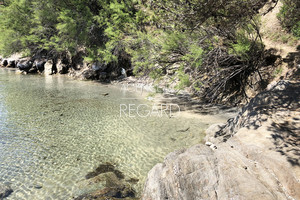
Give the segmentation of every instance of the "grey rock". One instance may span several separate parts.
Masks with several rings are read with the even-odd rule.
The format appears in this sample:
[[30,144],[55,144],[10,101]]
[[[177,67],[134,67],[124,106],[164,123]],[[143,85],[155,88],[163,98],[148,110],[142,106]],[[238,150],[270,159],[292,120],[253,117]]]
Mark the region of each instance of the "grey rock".
[[[176,152],[168,155],[163,164],[157,164],[149,173],[144,190],[142,199],[146,200],[155,199],[173,199],[171,200],[187,199],[267,199],[271,200],[276,199],[287,199],[291,197],[298,200],[300,196],[300,185],[293,173],[281,162],[268,156],[262,158],[259,149],[253,150],[249,148],[252,157],[248,158],[237,150],[232,149],[228,144],[222,143],[216,151],[206,146],[202,145],[197,145],[182,152]],[[281,178],[285,180],[278,183]],[[273,167],[278,169],[273,171]]]

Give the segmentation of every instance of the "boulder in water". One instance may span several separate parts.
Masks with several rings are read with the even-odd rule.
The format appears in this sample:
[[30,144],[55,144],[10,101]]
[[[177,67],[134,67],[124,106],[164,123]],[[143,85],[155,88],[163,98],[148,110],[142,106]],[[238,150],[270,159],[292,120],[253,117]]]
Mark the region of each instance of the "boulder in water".
[[27,60],[23,60],[19,62],[18,61],[17,67],[18,67],[20,71],[24,71],[28,73],[32,67],[33,65],[32,61]]
[[1,66],[5,67],[9,64],[8,63],[7,59],[3,59],[1,63]]
[[35,66],[37,70],[41,73],[45,70],[45,67],[46,61],[42,60],[36,60],[34,63]]

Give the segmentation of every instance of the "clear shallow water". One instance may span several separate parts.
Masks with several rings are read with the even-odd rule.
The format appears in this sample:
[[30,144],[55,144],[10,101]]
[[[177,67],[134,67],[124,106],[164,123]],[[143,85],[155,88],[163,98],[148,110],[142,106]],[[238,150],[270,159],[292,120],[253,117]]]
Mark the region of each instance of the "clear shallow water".
[[[70,199],[80,193],[77,183],[84,179],[85,175],[97,167],[100,163],[110,162],[115,164],[119,170],[124,172],[126,178],[139,178],[139,183],[135,186],[137,191],[141,191],[148,172],[155,164],[161,162],[168,153],[180,148],[191,146],[200,142],[203,136],[203,131],[209,126],[196,119],[174,118],[153,116],[145,118],[130,118],[124,116],[120,117],[120,104],[129,104],[150,103],[143,100],[128,99],[136,97],[133,93],[111,86],[100,85],[99,83],[78,81],[62,77],[51,76],[47,77],[35,75],[19,75],[12,71],[0,69],[0,182],[10,183],[14,191],[8,199]],[[188,131],[184,132],[177,131],[190,127]],[[107,91],[109,96],[103,96]]]

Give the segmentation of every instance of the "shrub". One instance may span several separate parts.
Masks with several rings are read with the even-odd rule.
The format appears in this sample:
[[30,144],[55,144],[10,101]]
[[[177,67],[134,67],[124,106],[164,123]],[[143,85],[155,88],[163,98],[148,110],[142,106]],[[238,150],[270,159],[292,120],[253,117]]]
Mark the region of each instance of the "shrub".
[[297,37],[300,38],[300,1],[296,0],[283,0],[283,5],[280,10],[280,11],[277,16],[281,23],[284,28],[288,31],[292,33]]
[[299,39],[300,39],[300,21],[298,21],[298,23],[294,25],[292,29],[292,33]]

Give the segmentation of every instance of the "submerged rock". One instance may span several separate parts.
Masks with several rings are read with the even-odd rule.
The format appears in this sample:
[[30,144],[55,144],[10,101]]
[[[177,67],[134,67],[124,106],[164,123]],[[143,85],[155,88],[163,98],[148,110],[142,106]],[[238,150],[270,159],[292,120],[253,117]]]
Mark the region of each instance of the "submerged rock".
[[300,111],[300,83],[280,83],[269,91],[257,95],[243,110],[236,118],[230,120],[224,125],[213,126],[207,132],[206,145],[197,145],[185,150],[180,150],[169,154],[161,164],[157,164],[149,173],[144,189],[142,199],[146,200],[159,199],[170,199],[174,200],[191,199],[250,199],[270,200],[277,199],[300,199],[300,166],[299,162],[300,158],[300,125],[299,121]]
[[99,199],[135,199],[135,192],[132,188],[128,187],[105,187],[105,188],[94,191],[93,192],[82,195],[74,199],[76,200],[80,200]]
[[110,94],[108,93],[102,93],[103,96],[108,96]]
[[108,172],[112,172],[120,179],[124,179],[124,176],[122,172],[116,169],[115,168],[112,164],[108,163],[104,163],[106,164],[100,164],[94,171],[89,173],[86,175],[86,179],[89,179],[94,177],[100,174],[106,173]]
[[82,192],[82,194],[75,198],[76,200],[103,199],[135,199],[136,193],[130,184],[123,179],[125,178],[122,172],[116,169],[113,165],[109,163],[105,163],[98,166],[94,171],[87,174],[85,180],[79,183],[79,188]]
[[126,182],[133,184],[137,184],[139,181],[139,179],[135,178],[129,178],[131,179],[127,179]]
[[2,184],[0,184],[0,199],[2,199],[8,197],[13,191],[9,186]]

